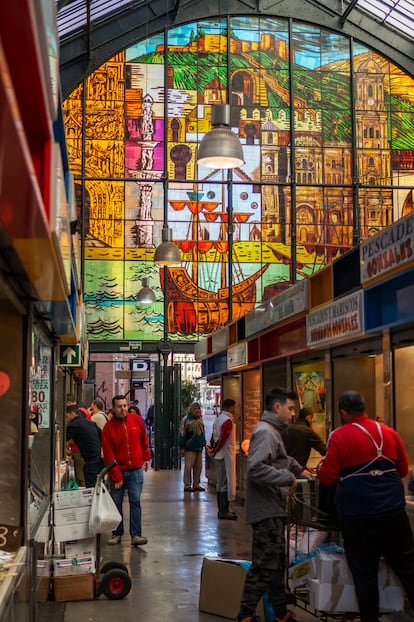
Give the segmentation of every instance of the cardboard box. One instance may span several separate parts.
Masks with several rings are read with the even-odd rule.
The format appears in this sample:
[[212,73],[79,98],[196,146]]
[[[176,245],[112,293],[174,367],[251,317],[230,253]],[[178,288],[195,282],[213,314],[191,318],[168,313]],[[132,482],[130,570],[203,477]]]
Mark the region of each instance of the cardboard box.
[[61,542],[72,541],[78,539],[86,539],[90,538],[89,523],[85,523],[67,525],[54,526],[54,538],[56,542]]
[[84,506],[91,506],[92,500],[93,488],[80,488],[75,490],[61,491],[55,492],[53,496],[53,500],[55,509],[74,508]]
[[70,559],[89,556],[96,556],[96,537],[89,537],[89,538],[78,540],[65,542],[64,547],[65,557]]
[[96,569],[95,558],[94,556],[90,556],[86,557],[82,557],[69,559],[54,559],[54,577],[86,574],[95,573]]
[[90,506],[81,506],[77,508],[69,508],[55,509],[54,516],[54,537],[57,542],[63,542],[90,538],[91,536],[89,529],[89,522]]
[[[242,560],[221,559],[213,558],[204,558],[201,573],[199,603],[199,610],[208,613],[235,620],[239,614],[240,605],[247,569],[240,564],[250,564]],[[257,609],[257,614],[264,621],[263,601],[261,600]]]
[[90,508],[89,506],[81,506],[79,507],[66,508],[58,509],[55,508],[54,517],[54,525],[56,526],[69,525],[89,522]]
[[64,577],[55,577],[53,581],[55,601],[68,601],[91,600],[95,598],[95,574],[88,574],[86,575],[79,575]]
[[37,580],[36,593],[36,602],[45,602],[48,600],[50,583],[51,580],[50,577],[42,576]]

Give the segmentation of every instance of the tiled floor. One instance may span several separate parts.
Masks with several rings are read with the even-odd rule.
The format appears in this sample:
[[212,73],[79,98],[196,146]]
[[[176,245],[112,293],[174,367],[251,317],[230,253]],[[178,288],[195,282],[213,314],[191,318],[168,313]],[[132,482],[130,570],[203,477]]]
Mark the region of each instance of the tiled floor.
[[[225,618],[199,612],[198,605],[201,566],[204,556],[217,556],[236,559],[250,559],[251,532],[243,517],[243,507],[233,506],[240,518],[236,521],[218,521],[215,491],[209,490],[203,493],[184,493],[181,471],[151,471],[146,474],[142,499],[143,519],[143,533],[149,540],[147,545],[137,548],[131,547],[129,535],[124,535],[121,545],[107,546],[108,533],[102,537],[102,554],[103,562],[111,560],[121,561],[128,566],[132,582],[132,589],[126,598],[118,601],[108,600],[105,596],[89,601],[60,603],[50,602],[40,605],[39,622],[145,622],[217,622]],[[298,609],[296,616],[299,622],[310,622],[315,619],[310,613]],[[404,622],[404,616],[395,616],[395,622]]]

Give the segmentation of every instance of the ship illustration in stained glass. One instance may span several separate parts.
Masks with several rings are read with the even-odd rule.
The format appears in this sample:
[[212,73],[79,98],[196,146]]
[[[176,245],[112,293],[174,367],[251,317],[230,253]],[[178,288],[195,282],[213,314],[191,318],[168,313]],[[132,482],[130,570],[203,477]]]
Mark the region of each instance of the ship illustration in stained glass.
[[[190,258],[187,265],[169,268],[167,272],[168,302],[168,331],[185,333],[196,331],[201,334],[209,334],[212,330],[224,325],[231,319],[237,319],[253,308],[256,302],[256,283],[268,267],[267,263],[247,278],[243,274],[233,248],[229,249],[228,233],[229,225],[237,231],[239,225],[248,221],[251,216],[249,212],[232,212],[229,224],[229,212],[223,209],[224,201],[218,202],[203,200],[203,192],[188,192],[188,200],[170,200],[169,202],[174,211],[179,212],[187,209],[191,216],[189,222],[189,234],[186,240],[179,242],[181,248]],[[198,261],[198,257],[209,252],[214,254],[214,258],[206,264],[209,275],[212,268],[218,273],[219,286],[216,292],[199,286],[199,271],[203,269],[203,263]],[[219,222],[218,240],[202,239],[202,223],[214,223]],[[231,275],[229,278],[228,261],[229,251],[232,250],[233,260]],[[228,278],[233,279],[230,287]]]

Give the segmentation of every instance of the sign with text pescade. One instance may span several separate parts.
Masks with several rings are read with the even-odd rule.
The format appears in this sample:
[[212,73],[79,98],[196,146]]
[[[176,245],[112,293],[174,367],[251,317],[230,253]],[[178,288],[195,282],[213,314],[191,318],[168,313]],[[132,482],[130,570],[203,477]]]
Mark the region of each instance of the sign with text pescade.
[[414,213],[410,213],[380,233],[361,244],[360,249],[360,265],[361,283],[366,284],[400,270],[410,264],[414,263]]
[[309,347],[331,342],[341,341],[358,336],[363,334],[363,292],[359,291],[342,298],[333,303],[321,307],[309,313],[306,319],[307,343]]

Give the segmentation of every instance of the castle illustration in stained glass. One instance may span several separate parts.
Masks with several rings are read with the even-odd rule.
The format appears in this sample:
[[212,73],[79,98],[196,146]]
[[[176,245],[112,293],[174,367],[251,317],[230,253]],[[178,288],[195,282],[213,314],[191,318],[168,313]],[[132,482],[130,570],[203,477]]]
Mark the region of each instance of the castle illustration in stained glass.
[[[414,80],[374,51],[342,35],[313,26],[281,19],[237,17],[215,23],[200,22],[184,25],[131,46],[93,73],[64,103],[71,166],[78,184],[84,227],[84,285],[89,339],[162,339],[166,323],[171,340],[194,340],[237,318],[297,280],[302,279],[412,210],[414,155]],[[217,103],[231,103],[232,127],[242,142],[246,164],[232,172],[204,169],[196,164],[198,143],[210,127],[211,106]],[[181,253],[182,265],[164,271],[152,263],[165,218]],[[149,277],[158,300],[145,308],[134,301],[143,276]],[[233,234],[229,243],[229,220]],[[82,115],[84,95],[86,114]]]

